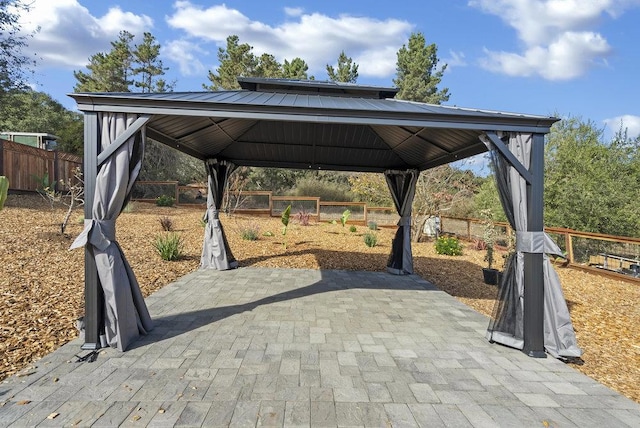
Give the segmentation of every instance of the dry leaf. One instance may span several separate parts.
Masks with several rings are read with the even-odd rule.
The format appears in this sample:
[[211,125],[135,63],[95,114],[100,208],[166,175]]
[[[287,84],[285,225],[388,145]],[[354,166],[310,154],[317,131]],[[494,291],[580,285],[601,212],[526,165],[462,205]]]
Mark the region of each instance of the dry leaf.
[[54,412],[54,413],[49,414],[47,417],[47,419],[53,420],[54,419],[58,416],[59,416],[59,413]]
[[25,405],[31,403],[31,401],[29,400],[22,400],[15,403],[18,405]]
[[158,413],[162,413],[161,414],[165,413],[165,409],[161,408],[158,410]]
[[135,415],[131,418],[135,421],[140,420],[141,418],[141,416],[137,415]]

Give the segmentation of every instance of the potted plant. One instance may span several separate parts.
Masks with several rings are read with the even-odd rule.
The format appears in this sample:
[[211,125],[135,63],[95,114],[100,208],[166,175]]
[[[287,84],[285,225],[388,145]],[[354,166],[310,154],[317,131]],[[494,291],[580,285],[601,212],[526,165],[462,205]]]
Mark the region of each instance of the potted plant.
[[485,245],[485,251],[486,251],[484,259],[487,263],[487,267],[483,268],[483,276],[485,284],[496,285],[498,282],[498,275],[499,271],[493,267],[494,261],[494,248],[496,233],[495,226],[491,210],[485,210],[481,213],[484,219],[484,229],[483,238]]

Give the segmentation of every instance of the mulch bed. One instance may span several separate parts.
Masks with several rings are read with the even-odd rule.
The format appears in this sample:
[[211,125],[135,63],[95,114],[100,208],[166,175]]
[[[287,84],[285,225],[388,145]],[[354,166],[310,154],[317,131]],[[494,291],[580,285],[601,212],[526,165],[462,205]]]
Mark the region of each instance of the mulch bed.
[[[62,207],[51,208],[39,195],[10,195],[4,210],[0,214],[0,380],[23,370],[35,361],[77,336],[75,321],[83,313],[83,250],[68,251],[70,244],[82,229],[82,211],[75,212],[65,234],[59,234],[59,224],[66,210]],[[573,365],[576,369],[640,403],[640,286],[568,268],[557,267],[580,347],[584,350],[583,363]],[[370,230],[361,225],[353,232],[339,224],[315,223],[305,226],[292,222],[285,238],[280,234],[281,226],[279,219],[237,216],[221,217],[234,255],[242,266],[384,271],[394,231],[390,229],[377,230],[378,246],[370,248],[364,244],[363,235]],[[152,204],[136,203],[133,211],[121,214],[117,223],[117,236],[146,296],[178,278],[198,268],[203,235],[202,209],[158,207]],[[435,253],[433,241],[413,245],[415,272],[479,312],[491,315],[497,288],[482,283],[483,253],[468,246],[461,257],[442,256]],[[184,243],[184,257],[174,262],[162,261],[152,245],[154,238],[162,232],[160,217],[169,217]],[[259,237],[256,241],[242,240],[241,232],[249,228],[257,229]],[[263,236],[270,231],[274,236]]]

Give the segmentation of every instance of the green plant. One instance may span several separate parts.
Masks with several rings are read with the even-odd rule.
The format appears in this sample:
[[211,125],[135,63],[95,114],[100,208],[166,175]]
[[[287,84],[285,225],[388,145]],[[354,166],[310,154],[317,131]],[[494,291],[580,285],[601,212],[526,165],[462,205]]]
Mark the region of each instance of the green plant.
[[377,237],[376,233],[368,232],[363,235],[364,243],[369,247],[375,247],[377,244]]
[[436,253],[438,254],[455,256],[462,255],[462,246],[457,238],[453,237],[441,237],[436,240],[435,247]]
[[126,213],[130,213],[135,211],[136,207],[136,203],[133,201],[129,201],[125,206],[123,209],[123,212]]
[[340,220],[342,224],[343,228],[344,227],[351,213],[348,209],[343,212],[343,213]]
[[378,230],[378,226],[376,222],[372,221],[371,220],[368,224],[368,228],[371,230]]
[[[290,219],[291,205],[288,205],[286,209],[283,212],[281,216],[281,221],[283,225],[282,234],[284,237],[286,234]],[[287,246],[286,237],[285,238],[283,242],[283,245],[286,251]]]
[[169,232],[173,231],[173,222],[171,218],[167,216],[163,216],[158,219],[161,226],[164,231],[168,231]]
[[354,233],[358,230],[357,229],[355,225],[351,225],[349,229],[350,232]]
[[486,209],[481,211],[481,215],[483,219],[484,230],[483,233],[483,239],[485,246],[485,251],[486,251],[484,259],[487,263],[487,268],[492,269],[494,261],[494,248],[496,237],[496,233],[495,224],[493,220],[493,214],[490,209]]
[[298,223],[302,225],[303,226],[309,226],[310,222],[311,213],[302,208],[301,210],[296,213],[294,217]]
[[156,198],[156,205],[159,206],[163,206],[170,207],[174,205],[175,203],[175,198],[167,195],[162,195]]
[[259,232],[258,228],[254,225],[250,225],[241,230],[241,235],[242,239],[251,241],[255,241],[258,240]]
[[271,231],[267,231],[263,233],[263,236],[270,237],[274,236],[274,235]]
[[2,210],[6,201],[8,193],[9,182],[8,178],[4,176],[0,176],[0,210]]
[[181,236],[175,233],[170,233],[168,234],[157,235],[153,244],[156,250],[163,260],[170,261],[178,260],[182,256],[183,242]]

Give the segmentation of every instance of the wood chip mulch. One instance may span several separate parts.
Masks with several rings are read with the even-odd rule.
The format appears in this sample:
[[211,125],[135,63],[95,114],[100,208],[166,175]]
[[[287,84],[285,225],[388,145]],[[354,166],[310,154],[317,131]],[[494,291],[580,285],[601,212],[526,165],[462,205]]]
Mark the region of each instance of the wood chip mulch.
[[[0,379],[29,369],[29,365],[77,336],[75,321],[83,313],[83,250],[68,251],[71,241],[82,231],[82,210],[75,212],[65,234],[61,236],[58,225],[66,212],[63,207],[50,208],[39,195],[10,195],[4,210],[0,214]],[[579,345],[584,351],[583,364],[573,364],[574,368],[639,403],[640,401],[640,286],[568,268],[557,267],[571,314]],[[377,230],[378,246],[370,248],[364,244],[363,235],[369,230],[361,225],[353,232],[339,224],[316,223],[306,226],[291,222],[284,247],[280,219],[237,216],[221,217],[234,255],[242,266],[384,271],[393,235],[393,229]],[[117,221],[117,236],[146,296],[178,278],[198,268],[203,235],[202,209],[182,207],[157,207],[152,204],[136,203],[133,211],[123,213]],[[416,273],[476,310],[490,316],[497,288],[482,283],[483,253],[468,246],[460,257],[436,255],[432,241],[413,245]],[[162,261],[152,246],[153,239],[162,232],[159,217],[169,217],[184,241],[184,257],[177,262]],[[242,240],[241,232],[247,228],[256,228],[260,238],[255,241]],[[270,231],[274,236],[263,236]]]

